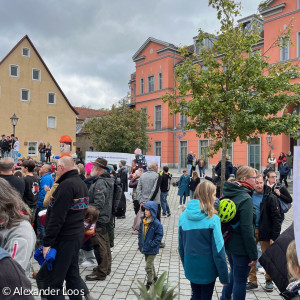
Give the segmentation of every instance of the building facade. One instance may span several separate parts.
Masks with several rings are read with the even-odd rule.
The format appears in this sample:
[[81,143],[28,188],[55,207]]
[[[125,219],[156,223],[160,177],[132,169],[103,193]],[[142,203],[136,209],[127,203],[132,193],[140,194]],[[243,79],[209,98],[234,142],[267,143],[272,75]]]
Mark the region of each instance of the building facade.
[[94,151],[94,148],[89,138],[89,134],[83,130],[84,123],[94,118],[99,118],[102,116],[107,114],[108,113],[104,110],[87,108],[85,107],[74,107],[78,113],[76,120],[76,152],[79,158],[85,159],[85,152],[88,151]]
[[[216,165],[221,158],[221,150],[212,158],[207,157],[208,150],[211,140],[196,136],[196,132],[192,130],[186,131],[182,130],[187,121],[186,116],[170,115],[170,110],[167,103],[162,102],[161,97],[167,92],[173,92],[177,86],[174,77],[174,68],[177,63],[183,60],[175,45],[149,37],[133,56],[136,72],[132,74],[129,82],[131,91],[131,104],[137,109],[143,109],[147,111],[149,118],[148,134],[151,147],[147,152],[148,155],[160,155],[162,163],[176,168],[179,163],[182,168],[186,168],[186,158],[189,151],[195,152],[197,157],[204,155],[209,165]],[[273,64],[283,61],[299,62],[300,52],[300,22],[294,22],[291,38],[293,42],[284,47],[274,47],[274,42],[278,38],[280,31],[284,31],[290,23],[292,18],[300,19],[300,0],[269,0],[266,7],[260,12],[263,17],[262,24],[262,38],[255,49],[263,53],[267,50]],[[264,134],[259,137],[258,141],[254,139],[248,144],[237,141],[229,145],[228,153],[231,157],[231,161],[235,164],[252,166],[260,170],[266,166],[268,156],[271,150],[277,158],[280,152],[292,151],[296,141],[283,134],[276,136],[268,136]],[[194,37],[194,44],[186,48],[190,53],[197,52],[197,37]],[[238,20],[247,27],[254,15]]]
[[[13,133],[10,117],[14,114],[19,118],[17,125],[15,128],[15,134],[18,138],[20,142],[20,153],[22,157],[32,156],[35,159],[39,159],[38,146],[41,140],[45,143],[49,142],[52,146],[52,154],[56,155],[60,155],[59,144],[59,140],[62,135],[69,135],[72,139],[74,147],[76,144],[76,111],[71,105],[30,39],[26,34],[0,62],[0,101],[1,105],[0,116],[0,133],[7,135]],[[72,148],[72,154],[77,149]]]

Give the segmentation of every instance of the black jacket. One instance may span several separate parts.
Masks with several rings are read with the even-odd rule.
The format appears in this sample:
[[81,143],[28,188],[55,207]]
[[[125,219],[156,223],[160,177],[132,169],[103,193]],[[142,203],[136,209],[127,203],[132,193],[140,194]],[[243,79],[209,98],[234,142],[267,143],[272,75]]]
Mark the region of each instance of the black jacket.
[[195,190],[197,186],[200,182],[200,178],[198,177],[197,176],[196,180],[191,179],[189,186],[189,187],[191,191],[195,191]]
[[122,167],[118,170],[117,177],[119,177],[121,181],[122,185],[123,192],[127,192],[128,190],[128,178],[127,174],[126,167],[122,166],[124,167]]
[[281,226],[281,222],[282,218],[281,217],[280,206],[278,198],[271,192],[268,193],[264,193],[263,199],[260,205],[260,209],[259,230],[259,241],[269,241],[271,238],[274,242],[280,234]]
[[[226,161],[225,164],[225,179],[227,180],[229,178],[230,174],[234,174],[234,171],[232,163],[230,161]],[[218,175],[218,177],[221,177],[221,161],[220,161],[215,168],[215,171]]]
[[161,192],[165,193],[169,191],[170,187],[171,180],[172,178],[172,174],[168,172],[168,174],[166,174],[162,171],[160,174],[161,178],[161,184],[160,186]]
[[281,292],[285,291],[289,283],[289,279],[287,267],[286,254],[287,248],[290,242],[295,239],[294,233],[293,223],[289,228],[280,235],[276,240],[262,255],[259,259],[260,264],[262,265],[265,270],[270,276],[280,291]]
[[[280,199],[286,203],[292,203],[293,200],[290,194],[284,185],[280,185],[279,189],[280,193],[280,197],[279,198],[275,192],[274,193],[275,186],[277,189],[278,185],[279,184],[274,184],[272,188],[266,185],[265,186],[265,193],[270,193],[272,191],[277,198]],[[284,213],[281,213],[281,217],[283,221],[284,219]]]
[[[0,297],[1,299],[10,300],[17,300],[21,299],[26,300],[34,300],[34,297],[31,295],[18,294],[21,293],[21,289],[31,291],[31,284],[30,280],[26,277],[25,273],[21,266],[13,259],[11,258],[10,254],[6,252],[3,248],[0,248],[0,270],[1,268],[0,277],[0,286],[1,294],[6,290],[11,290],[11,294],[5,295]],[[16,291],[16,294],[13,295],[13,291]]]
[[13,175],[0,175],[0,178],[2,178],[9,182],[11,186],[17,190],[20,194],[23,199],[25,188],[25,183],[23,178],[19,178]]
[[63,240],[70,240],[77,239],[84,235],[84,221],[85,213],[89,203],[88,192],[86,185],[80,178],[77,170],[70,170],[62,175],[57,181],[58,186],[50,200],[46,216],[45,229],[44,246],[54,246],[56,241]]

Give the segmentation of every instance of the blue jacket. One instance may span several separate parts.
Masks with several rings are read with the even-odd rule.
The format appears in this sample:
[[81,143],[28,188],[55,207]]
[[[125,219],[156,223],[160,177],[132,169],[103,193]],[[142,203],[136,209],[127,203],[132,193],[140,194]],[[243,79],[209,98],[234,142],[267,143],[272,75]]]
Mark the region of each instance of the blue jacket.
[[178,185],[178,195],[181,196],[185,193],[186,196],[189,196],[190,194],[189,183],[190,185],[190,177],[188,176],[184,176],[184,174],[182,174],[179,180]]
[[40,178],[40,183],[39,194],[38,198],[37,207],[42,208],[44,208],[44,206],[43,204],[46,193],[45,189],[44,188],[46,184],[49,188],[51,188],[54,182],[54,181],[50,173],[48,173],[44,175]]
[[280,175],[284,175],[282,176],[288,175],[290,168],[288,164],[287,163],[283,164],[285,165],[281,164],[279,170]]
[[143,219],[146,217],[142,217],[141,220],[139,231],[139,240],[138,242],[141,253],[146,254],[154,255],[159,253],[159,249],[163,236],[163,227],[162,225],[156,217],[158,209],[158,205],[156,202],[152,201],[148,201],[143,207],[149,210],[150,210],[152,217],[152,221],[148,226],[144,241],[143,240],[143,234],[144,226]]
[[229,282],[227,265],[225,255],[224,241],[222,236],[220,219],[217,215],[213,215],[213,217],[209,218],[201,211],[199,200],[190,200],[185,211],[180,215],[179,222],[179,228],[178,232],[179,236],[179,246],[178,248],[181,260],[184,267],[185,275],[188,280],[196,284],[208,284],[214,281],[218,276],[222,283],[226,284]]

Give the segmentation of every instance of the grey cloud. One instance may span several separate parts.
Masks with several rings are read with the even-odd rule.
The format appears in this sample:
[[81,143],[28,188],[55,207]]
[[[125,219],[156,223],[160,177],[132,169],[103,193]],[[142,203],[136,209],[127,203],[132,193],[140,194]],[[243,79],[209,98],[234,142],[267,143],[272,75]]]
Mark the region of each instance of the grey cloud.
[[[168,0],[148,1],[133,0],[129,1],[119,0],[110,1],[104,0],[51,0],[11,0],[2,2],[2,8],[0,12],[0,61],[26,33],[30,37],[53,74],[60,84],[72,104],[77,105],[85,104],[95,107],[109,107],[115,101],[125,96],[128,90],[128,82],[130,75],[134,70],[133,55],[149,36],[178,45],[188,45],[193,43],[193,38],[197,33],[199,27],[211,33],[217,30],[218,24],[215,11],[207,6],[208,1],[200,0],[182,0],[172,1]],[[243,16],[255,13],[260,0],[249,1],[243,0],[242,4],[244,5]]]

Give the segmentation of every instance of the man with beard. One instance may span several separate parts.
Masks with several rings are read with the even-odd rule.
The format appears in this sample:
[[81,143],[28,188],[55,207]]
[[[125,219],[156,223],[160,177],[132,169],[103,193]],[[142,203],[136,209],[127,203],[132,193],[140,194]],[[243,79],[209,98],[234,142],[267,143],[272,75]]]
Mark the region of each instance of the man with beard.
[[[256,244],[259,242],[261,246],[262,252],[263,254],[280,234],[281,226],[281,221],[280,206],[278,198],[274,194],[273,192],[268,189],[268,187],[264,186],[263,176],[260,175],[256,178],[256,182],[254,188],[255,190],[252,196],[253,200],[253,206],[256,211],[256,219],[255,230]],[[258,288],[256,272],[256,265],[251,267],[249,275],[249,281],[247,284],[246,289],[249,290]],[[273,292],[273,283],[271,278],[266,272],[265,276],[266,282],[264,290],[268,292]]]

